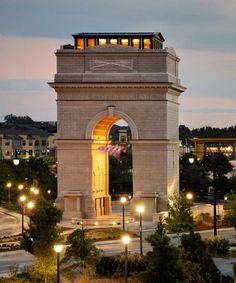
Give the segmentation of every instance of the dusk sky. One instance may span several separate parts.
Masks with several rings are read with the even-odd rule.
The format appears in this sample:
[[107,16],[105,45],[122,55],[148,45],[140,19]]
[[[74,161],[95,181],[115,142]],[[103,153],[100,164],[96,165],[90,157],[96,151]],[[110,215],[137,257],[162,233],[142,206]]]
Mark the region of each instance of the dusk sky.
[[225,127],[236,125],[236,0],[230,0],[98,0],[41,0],[37,1],[29,0],[0,0],[0,122],[6,114],[27,115],[36,121],[43,120],[56,121],[56,93],[46,83],[53,81],[56,70],[56,58],[54,53],[61,45],[69,43],[73,44],[72,34],[82,32],[161,32],[165,39],[164,47],[174,47],[181,60],[179,68],[181,83],[188,88],[180,99],[180,123],[192,128],[204,126]]

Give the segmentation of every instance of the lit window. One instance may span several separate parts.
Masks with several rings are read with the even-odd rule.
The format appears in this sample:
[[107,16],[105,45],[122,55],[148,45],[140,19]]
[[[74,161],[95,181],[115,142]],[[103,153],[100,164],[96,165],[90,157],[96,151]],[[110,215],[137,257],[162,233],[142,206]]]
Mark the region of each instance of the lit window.
[[106,43],[106,39],[104,39],[100,38],[99,41],[99,45],[105,45]]
[[91,47],[95,46],[95,39],[88,39],[88,46],[93,46]]
[[78,39],[77,42],[77,48],[80,49],[84,49],[84,39]]
[[138,48],[139,50],[140,40],[138,39],[134,39],[136,38],[132,39],[133,47]]
[[110,39],[110,44],[115,44],[116,46],[117,42],[117,39]]
[[128,46],[129,44],[129,43],[128,39],[121,39],[121,44],[125,46]]
[[149,39],[144,39],[144,49],[150,49],[151,47],[151,40]]

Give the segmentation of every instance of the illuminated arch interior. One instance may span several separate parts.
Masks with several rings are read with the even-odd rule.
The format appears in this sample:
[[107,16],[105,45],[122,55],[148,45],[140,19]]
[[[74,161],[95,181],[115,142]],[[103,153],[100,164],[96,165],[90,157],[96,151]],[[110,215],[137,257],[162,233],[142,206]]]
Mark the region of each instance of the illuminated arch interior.
[[112,126],[118,121],[122,119],[120,116],[116,115],[117,116],[107,116],[101,119],[96,125],[93,130],[92,135],[92,141],[93,139],[92,148],[92,180],[93,196],[95,203],[96,216],[100,216],[112,213],[109,210],[110,206],[109,185],[109,178],[108,174],[109,170],[109,157],[107,152],[102,151],[97,149],[101,146],[107,145],[110,143],[109,138],[109,133]]

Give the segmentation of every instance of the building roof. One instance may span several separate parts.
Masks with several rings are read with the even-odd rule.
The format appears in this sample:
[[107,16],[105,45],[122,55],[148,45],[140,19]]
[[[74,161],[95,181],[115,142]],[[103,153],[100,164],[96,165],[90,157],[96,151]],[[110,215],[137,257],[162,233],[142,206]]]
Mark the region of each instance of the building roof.
[[166,41],[160,32],[107,32],[101,33],[103,32],[91,33],[86,33],[82,32],[84,33],[79,33],[71,35],[75,38],[81,37],[85,38],[92,37],[138,37],[156,37],[162,41]]
[[229,137],[224,138],[220,137],[222,138],[195,138],[197,137],[189,139],[193,142],[199,143],[210,142],[220,143],[223,142],[236,142],[236,137],[232,138],[227,138]]

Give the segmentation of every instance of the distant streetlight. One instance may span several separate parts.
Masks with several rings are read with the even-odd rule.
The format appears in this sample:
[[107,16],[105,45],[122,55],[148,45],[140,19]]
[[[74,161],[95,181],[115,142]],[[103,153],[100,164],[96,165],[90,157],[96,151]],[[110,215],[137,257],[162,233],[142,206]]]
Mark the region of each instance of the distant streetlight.
[[191,211],[191,202],[193,199],[193,194],[190,192],[189,191],[186,195],[186,198],[188,202],[188,204],[189,214]]
[[143,251],[142,240],[142,214],[144,211],[144,207],[141,205],[140,204],[137,208],[137,212],[139,213],[140,227],[140,254],[143,255]]
[[34,195],[38,195],[39,193],[39,189],[35,188],[37,189],[34,189],[33,193]]
[[194,162],[194,157],[192,156],[190,157],[189,158],[189,163],[193,164]]
[[21,190],[25,187],[24,186],[23,184],[19,184],[18,187],[19,190]]
[[20,161],[17,156],[17,152],[15,149],[15,155],[13,160],[13,164],[16,166],[19,165]]
[[122,212],[123,226],[123,233],[125,230],[125,203],[127,202],[127,198],[123,196],[123,197],[120,198],[120,201],[122,205]]
[[[27,207],[29,210],[33,209],[35,205],[34,202],[31,201],[27,203]],[[31,218],[29,214],[29,226],[31,226]]]
[[30,192],[33,193],[35,189],[34,187],[30,187]]
[[127,264],[128,260],[128,245],[130,241],[130,237],[128,235],[124,235],[122,238],[122,242],[124,243],[125,247],[125,283],[129,282],[128,281],[128,268]]
[[10,190],[12,186],[12,183],[10,182],[9,181],[6,185],[6,186],[8,189],[8,202],[10,202]]
[[54,250],[57,254],[57,283],[60,283],[60,254],[63,248],[63,245],[59,244],[55,244],[57,245],[54,245]]
[[26,200],[26,196],[24,195],[22,195],[22,197],[21,195],[19,199],[21,203],[22,220],[22,236],[24,232],[24,205]]

